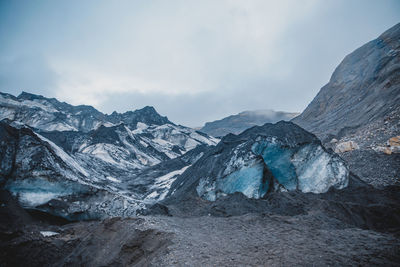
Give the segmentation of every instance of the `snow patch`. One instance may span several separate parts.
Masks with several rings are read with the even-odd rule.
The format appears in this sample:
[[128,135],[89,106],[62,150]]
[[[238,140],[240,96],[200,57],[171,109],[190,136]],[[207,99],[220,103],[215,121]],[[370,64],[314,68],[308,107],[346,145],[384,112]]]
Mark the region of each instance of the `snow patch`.
[[177,178],[180,175],[188,168],[192,165],[190,165],[182,168],[183,169],[176,170],[159,177],[155,179],[154,185],[152,185],[150,189],[155,191],[152,192],[146,197],[145,201],[154,200],[160,201],[164,199],[166,196],[172,184]]
[[59,234],[59,233],[51,231],[40,231],[41,235],[45,237],[49,237],[54,236]]
[[120,183],[122,182],[120,180],[110,176],[107,176],[106,178],[111,181],[113,182]]
[[59,194],[52,192],[20,192],[18,195],[19,199],[23,205],[30,206],[36,206],[44,204],[57,197]]

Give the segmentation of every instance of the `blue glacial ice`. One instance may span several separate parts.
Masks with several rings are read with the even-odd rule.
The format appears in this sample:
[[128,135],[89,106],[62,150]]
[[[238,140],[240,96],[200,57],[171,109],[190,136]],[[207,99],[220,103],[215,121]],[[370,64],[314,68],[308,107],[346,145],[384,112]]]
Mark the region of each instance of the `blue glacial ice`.
[[[331,187],[342,189],[348,185],[348,180],[349,172],[343,160],[335,154],[327,152],[319,143],[310,143],[297,146],[290,146],[283,144],[274,138],[258,138],[251,146],[251,150],[246,153],[242,150],[246,145],[242,144],[233,149],[230,160],[225,165],[225,169],[216,177],[202,177],[196,189],[199,196],[210,201],[214,201],[221,196],[238,192],[242,192],[246,197],[258,199],[265,196],[267,192],[280,189],[286,191],[300,190],[305,193],[326,193]],[[265,169],[269,169],[273,177],[265,177]],[[268,188],[274,184],[273,188]]]
[[261,155],[265,162],[268,167],[279,184],[283,185],[285,189],[290,190],[295,190],[297,186],[297,178],[296,169],[291,160],[291,157],[293,153],[293,149],[283,147],[273,139],[271,140],[260,141],[253,144],[252,149],[253,152],[258,155]]
[[53,199],[59,198],[61,197],[79,193],[84,191],[84,187],[79,184],[73,183],[57,181],[52,182],[44,178],[35,177],[35,178],[20,180],[11,180],[6,184],[5,188],[18,198],[21,204],[25,207],[35,207],[44,204]]

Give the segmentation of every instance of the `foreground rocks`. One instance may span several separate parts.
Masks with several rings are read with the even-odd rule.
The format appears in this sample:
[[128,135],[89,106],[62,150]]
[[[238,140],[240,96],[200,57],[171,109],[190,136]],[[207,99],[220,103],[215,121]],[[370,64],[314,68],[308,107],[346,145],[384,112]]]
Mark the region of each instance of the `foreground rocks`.
[[354,150],[359,149],[359,147],[356,142],[350,141],[346,141],[348,142],[343,142],[336,145],[335,152],[336,153],[342,153]]
[[14,199],[6,191],[0,191],[1,204],[0,211],[0,266],[38,266],[148,266],[148,261],[157,255],[165,253],[167,247],[170,243],[172,234],[156,229],[139,227],[144,223],[144,219],[136,218],[125,219],[117,218],[112,218],[101,221],[79,222],[71,223],[59,217],[55,217],[48,214],[35,211],[28,212],[22,209]]
[[[239,194],[214,202],[204,201],[193,203],[184,203],[187,207],[168,206],[167,210],[172,216],[153,215],[127,219],[113,218],[100,221],[80,222],[68,222],[42,213],[26,212],[8,194],[1,196],[0,217],[0,258],[1,266],[26,266],[29,260],[29,266],[238,266],[313,266],[326,265],[349,266],[364,265],[397,266],[400,262],[400,189],[396,187],[388,187],[383,190],[378,190],[368,186],[356,189],[351,184],[349,188],[320,195],[295,192],[275,193],[263,200],[248,199]],[[51,236],[43,236],[44,230],[58,233]]]

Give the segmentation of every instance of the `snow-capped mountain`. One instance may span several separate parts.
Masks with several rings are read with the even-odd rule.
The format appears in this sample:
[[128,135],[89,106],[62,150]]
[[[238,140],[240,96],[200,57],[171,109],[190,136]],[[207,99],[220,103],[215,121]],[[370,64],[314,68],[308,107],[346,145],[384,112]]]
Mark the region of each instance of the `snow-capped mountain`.
[[214,145],[218,142],[218,139],[211,137],[187,127],[176,125],[164,117],[158,114],[154,108],[148,106],[138,110],[121,113],[114,112],[110,115],[104,114],[89,105],[74,106],[41,96],[23,92],[17,97],[0,92],[0,120],[6,119],[13,125],[19,127],[23,125],[34,128],[35,132],[40,132],[51,140],[60,145],[70,153],[78,152],[91,155],[109,163],[124,166],[129,166],[133,168],[140,168],[153,165],[167,159],[174,158],[201,144]]
[[114,112],[110,115],[104,114],[100,112],[91,106],[82,105],[76,106],[71,105],[64,102],[60,102],[54,98],[48,98],[38,95],[22,92],[18,97],[8,94],[0,92],[0,120],[4,119],[8,119],[12,121],[20,122],[34,128],[47,131],[77,131],[88,132],[96,129],[103,125],[107,127],[123,123],[134,129],[139,121],[148,125],[155,125],[174,124],[165,117],[159,115],[153,107],[147,106],[138,110],[121,113]]
[[3,187],[14,195],[25,208],[37,209],[70,219],[87,219],[114,216],[132,216],[159,202],[168,202],[171,198],[180,201],[184,195],[211,201],[238,192],[249,198],[258,199],[273,191],[299,190],[303,192],[323,193],[332,187],[340,189],[346,187],[348,182],[348,169],[342,160],[332,152],[325,149],[317,138],[294,124],[285,122],[254,127],[237,136],[232,134],[225,136],[222,141],[192,129],[172,123],[165,117],[160,116],[152,107],[122,114],[116,113],[106,115],[88,106],[73,106],[40,96],[24,93],[17,97],[1,94],[0,151],[1,163],[0,182]]
[[[188,152],[199,146],[215,145],[219,140],[189,128],[172,123],[165,117],[160,116],[153,107],[146,107],[140,110],[120,114],[115,112],[110,115],[106,115],[89,106],[74,106],[51,99],[26,93],[22,93],[18,98],[7,94],[1,94],[0,110],[3,147],[0,154],[8,160],[2,160],[3,179],[7,189],[17,196],[24,207],[39,208],[69,218],[78,211],[88,217],[103,217],[110,213],[121,216],[131,214],[143,207],[144,197],[147,203],[151,203],[167,193],[172,180],[179,172],[175,164],[171,164],[150,175],[146,168],[174,159],[176,163],[180,161],[179,170],[190,163]],[[103,209],[101,206],[111,206],[112,208]],[[146,177],[140,174],[146,170]],[[179,160],[184,156],[185,160]]]

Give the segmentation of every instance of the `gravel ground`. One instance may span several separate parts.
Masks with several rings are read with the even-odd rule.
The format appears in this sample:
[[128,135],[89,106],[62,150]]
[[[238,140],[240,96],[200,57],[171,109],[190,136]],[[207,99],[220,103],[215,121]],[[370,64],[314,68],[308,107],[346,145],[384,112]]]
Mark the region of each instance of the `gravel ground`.
[[[297,193],[276,195],[277,201],[256,201],[251,205],[239,197],[215,204],[218,209],[225,207],[224,216],[213,215],[200,216],[193,212],[184,216],[173,216],[153,215],[122,219],[114,218],[98,221],[68,223],[45,214],[35,215],[28,213],[17,205],[16,201],[6,192],[0,192],[0,266],[179,266],[373,266],[400,266],[400,215],[398,202],[399,188],[387,188],[381,191],[369,187],[364,189],[342,191],[324,195],[306,195]],[[234,208],[239,209],[246,207],[253,210],[265,210],[269,207],[271,211],[246,213],[242,210],[236,215],[231,215]],[[53,236],[43,236],[43,230],[58,233]],[[289,200],[300,203],[299,207],[291,205]],[[199,210],[208,211],[205,206]],[[225,205],[235,203],[234,207]],[[186,203],[193,207],[193,203]]]
[[187,218],[165,217],[149,217],[145,219],[143,226],[173,233],[172,244],[168,248],[167,254],[152,259],[151,264],[155,266],[320,266],[324,265],[331,266],[400,266],[400,241],[399,236],[392,233],[383,233],[355,228],[329,228],[327,224],[317,222],[310,215],[293,217],[270,215],[247,214],[242,216],[228,217],[206,217]]

